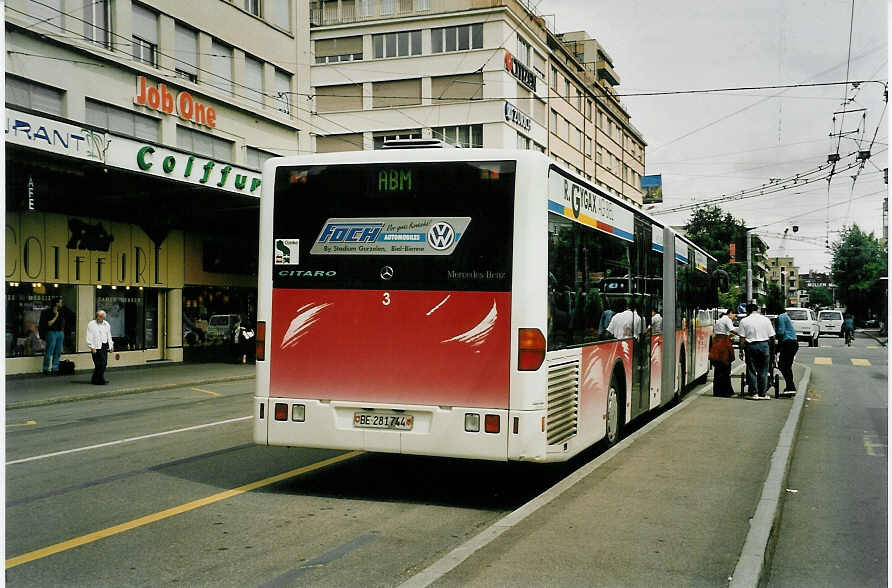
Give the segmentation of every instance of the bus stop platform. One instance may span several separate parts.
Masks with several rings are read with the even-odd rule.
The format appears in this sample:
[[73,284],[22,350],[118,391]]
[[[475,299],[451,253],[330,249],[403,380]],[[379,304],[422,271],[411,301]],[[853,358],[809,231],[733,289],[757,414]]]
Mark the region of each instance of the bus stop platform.
[[[535,499],[500,520],[402,584],[402,588],[425,586],[449,587],[536,586],[747,586],[756,587],[767,565],[771,533],[776,524],[785,491],[784,485],[810,373],[808,368],[795,363],[793,370],[800,388],[796,396],[756,400],[712,396],[711,382],[688,393],[679,405],[657,417]],[[740,377],[734,377],[734,388],[739,391]],[[738,360],[736,374],[743,367]]]
[[254,379],[256,371],[255,364],[217,363],[162,363],[128,367],[114,368],[111,363],[105,374],[109,384],[99,386],[90,384],[92,370],[81,370],[66,376],[45,376],[41,374],[33,374],[9,376],[5,377],[5,404],[7,410],[117,396],[229,381]]

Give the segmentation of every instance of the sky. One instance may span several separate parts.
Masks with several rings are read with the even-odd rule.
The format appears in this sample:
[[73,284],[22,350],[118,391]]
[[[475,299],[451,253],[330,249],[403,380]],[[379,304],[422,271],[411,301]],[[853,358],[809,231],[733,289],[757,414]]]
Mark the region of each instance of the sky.
[[[801,272],[828,270],[831,257],[826,249],[828,197],[830,206],[829,242],[837,241],[840,229],[853,223],[882,237],[882,201],[886,191],[882,170],[888,167],[888,120],[882,83],[863,83],[856,89],[850,84],[808,87],[651,96],[625,96],[621,99],[647,144],[645,174],[662,174],[664,204],[649,211],[665,222],[684,225],[691,211],[659,215],[660,209],[754,189],[807,172],[826,178],[818,170],[833,152],[842,156],[839,165],[856,162],[854,153],[870,148],[872,154],[854,181],[858,167],[833,175],[829,184],[824,178],[807,185],[787,183],[791,188],[777,194],[721,203],[721,207],[750,226],[770,245],[768,256],[793,256]],[[619,94],[841,82],[848,80],[889,80],[887,0],[756,0],[752,2],[685,0],[530,0],[556,33],[584,29],[606,49],[620,78]],[[785,230],[796,238],[781,238]],[[830,137],[843,129],[844,137]]]

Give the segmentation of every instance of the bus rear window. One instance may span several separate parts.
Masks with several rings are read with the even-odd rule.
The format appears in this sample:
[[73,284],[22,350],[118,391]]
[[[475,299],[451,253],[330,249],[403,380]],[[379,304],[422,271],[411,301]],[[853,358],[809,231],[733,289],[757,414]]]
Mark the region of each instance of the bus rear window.
[[486,162],[444,162],[319,165],[279,168],[276,173],[273,230],[273,288],[380,289],[510,291],[515,171],[515,161]]

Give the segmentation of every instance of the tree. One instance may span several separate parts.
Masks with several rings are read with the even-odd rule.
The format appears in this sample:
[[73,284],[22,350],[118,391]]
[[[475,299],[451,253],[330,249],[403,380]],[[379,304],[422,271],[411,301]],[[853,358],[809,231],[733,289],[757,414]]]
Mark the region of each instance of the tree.
[[838,298],[857,319],[865,319],[872,313],[882,315],[887,299],[881,294],[884,287],[878,279],[888,275],[887,254],[886,246],[872,233],[866,234],[855,224],[843,230],[838,240],[831,245],[832,257],[831,272],[832,280],[838,287]]
[[816,287],[808,290],[809,305],[816,307],[827,307],[833,304],[833,296],[829,289],[822,287]]
[[[722,269],[729,274],[729,281],[732,287],[728,294],[720,295],[720,302],[724,307],[735,306],[745,299],[746,265],[746,236],[747,228],[743,220],[735,218],[717,206],[709,206],[695,209],[684,227],[684,231],[691,240],[711,255],[716,258],[718,269]],[[753,236],[752,245],[754,255],[763,254],[768,247],[757,237]],[[730,244],[735,244],[735,263],[730,263]],[[730,299],[731,292],[736,292],[736,298]]]
[[768,284],[767,293],[764,299],[764,308],[766,314],[779,314],[783,312],[785,307],[785,299],[780,287],[776,284]]

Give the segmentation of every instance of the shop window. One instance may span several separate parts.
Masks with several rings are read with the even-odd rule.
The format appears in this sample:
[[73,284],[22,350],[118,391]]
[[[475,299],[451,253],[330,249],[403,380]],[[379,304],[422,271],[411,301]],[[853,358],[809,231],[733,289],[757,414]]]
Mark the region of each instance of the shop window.
[[[244,321],[248,327],[255,325],[256,315],[256,289],[221,286],[185,286],[183,290],[183,345],[188,350],[197,350],[216,347],[225,349],[230,346],[232,331],[237,321]],[[189,355],[186,359],[191,359],[196,356]]]
[[442,140],[447,143],[467,148],[478,148],[483,147],[483,124],[474,124],[472,125],[464,125],[432,128],[433,138]]
[[149,349],[157,348],[158,344],[157,334],[158,302],[158,289],[130,287],[113,289],[107,285],[97,290],[95,311],[104,310],[110,326],[115,350],[119,351]]
[[86,103],[86,119],[88,123],[110,132],[155,142],[160,141],[160,121],[153,117],[96,101],[87,98]]
[[156,56],[158,44],[158,13],[135,3],[132,6],[132,55],[135,60],[154,66],[156,65]]
[[226,273],[252,276],[257,276],[258,245],[255,239],[252,246],[246,246],[244,242],[228,238],[206,239],[203,243],[202,270],[209,273]]
[[213,159],[225,161],[231,161],[233,157],[233,142],[185,127],[177,125],[177,146],[191,153],[204,156]]
[[183,25],[178,22],[175,25],[175,58],[176,56],[175,71],[177,76],[188,80],[192,82],[197,82],[198,78],[198,33],[196,30]]
[[103,46],[108,47],[108,43],[110,27],[110,23],[108,5],[108,0],[95,0],[86,5],[86,2],[83,13],[84,31],[84,35],[87,40],[94,42]]
[[73,285],[55,285],[31,283],[8,283],[6,290],[6,330],[5,335],[6,357],[38,356],[43,354],[46,347],[46,336],[41,337],[39,330],[41,313],[50,307],[52,299],[58,296],[63,302],[61,314],[64,320],[62,353],[71,353],[75,352],[76,331],[77,287]]
[[5,79],[5,99],[8,104],[60,116],[63,114],[63,105],[64,91],[27,80],[7,75]]

